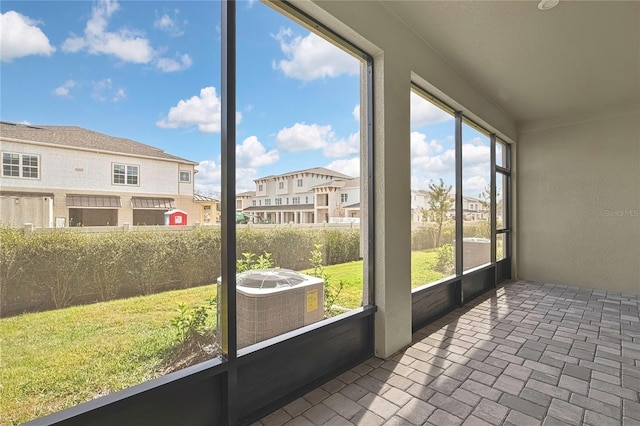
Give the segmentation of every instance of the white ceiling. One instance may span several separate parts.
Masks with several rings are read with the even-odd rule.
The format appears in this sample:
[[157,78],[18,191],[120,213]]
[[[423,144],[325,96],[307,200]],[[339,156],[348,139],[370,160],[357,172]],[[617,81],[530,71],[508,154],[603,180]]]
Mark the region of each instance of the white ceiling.
[[490,98],[518,123],[573,114],[640,99],[640,1],[575,1],[561,0],[558,6],[548,11],[539,11],[535,1],[419,1],[381,0],[384,6],[448,61],[470,84]]

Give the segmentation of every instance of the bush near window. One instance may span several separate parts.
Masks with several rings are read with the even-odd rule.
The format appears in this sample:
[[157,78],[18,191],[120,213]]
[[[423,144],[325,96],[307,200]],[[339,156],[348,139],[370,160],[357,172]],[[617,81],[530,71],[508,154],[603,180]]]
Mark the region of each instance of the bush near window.
[[[219,229],[197,228],[189,231],[169,232],[158,230],[125,232],[113,231],[97,234],[78,233],[71,230],[54,230],[25,235],[23,230],[0,227],[0,277],[1,299],[0,312],[3,317],[23,312],[55,309],[73,305],[102,301],[214,283],[220,274],[221,241]],[[266,230],[242,229],[237,232],[237,245],[238,259],[245,253],[271,253],[273,262],[283,268],[301,270],[311,267],[308,254],[315,248],[314,244],[323,244],[323,257],[328,265],[360,259],[359,229],[315,230],[289,228],[276,228]]]

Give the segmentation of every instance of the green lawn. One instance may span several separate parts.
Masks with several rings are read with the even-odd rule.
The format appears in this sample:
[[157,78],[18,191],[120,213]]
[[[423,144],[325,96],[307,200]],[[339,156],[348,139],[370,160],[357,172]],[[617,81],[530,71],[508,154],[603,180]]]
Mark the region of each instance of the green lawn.
[[[177,304],[182,303],[192,307],[204,304],[207,299],[215,295],[216,287],[211,285],[138,297],[0,319],[0,403],[0,425],[18,424],[139,383],[159,376],[170,350],[175,345],[175,331],[169,322],[175,317]],[[344,287],[335,304],[350,309],[361,306],[362,295],[362,261],[325,267],[325,272],[334,287],[342,280]],[[443,277],[429,269],[435,261],[435,252],[412,252],[412,288]]]
[[142,382],[156,377],[165,355],[175,342],[175,330],[169,325],[179,301],[195,307],[216,293],[215,285],[195,288],[44,312],[26,314],[0,320],[1,352],[0,367],[1,373],[0,425],[17,424]]

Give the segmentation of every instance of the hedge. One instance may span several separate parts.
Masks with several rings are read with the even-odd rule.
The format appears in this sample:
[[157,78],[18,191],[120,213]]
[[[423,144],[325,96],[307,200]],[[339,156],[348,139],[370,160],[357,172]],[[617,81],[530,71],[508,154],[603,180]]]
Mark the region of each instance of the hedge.
[[[1,227],[0,235],[0,317],[23,312],[62,308],[70,305],[103,301],[179,288],[186,288],[215,282],[220,274],[221,238],[219,229],[199,228],[183,232],[165,232],[161,230],[120,232],[116,231],[94,234],[78,233],[65,230],[56,230],[25,235],[23,230]],[[342,263],[359,259],[359,229],[329,229],[313,230],[294,228],[277,228],[264,230],[245,228],[237,231],[237,257],[248,252],[256,254],[271,253],[276,266],[297,270],[308,269],[310,265],[309,258],[315,244],[322,244],[323,256],[327,264]]]

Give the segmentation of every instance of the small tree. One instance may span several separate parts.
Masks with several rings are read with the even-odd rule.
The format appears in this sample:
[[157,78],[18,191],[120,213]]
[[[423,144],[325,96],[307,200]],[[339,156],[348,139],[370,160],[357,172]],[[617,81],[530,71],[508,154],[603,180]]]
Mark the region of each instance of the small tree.
[[429,190],[430,194],[429,201],[429,211],[437,224],[436,247],[439,247],[441,239],[443,222],[446,220],[447,214],[450,210],[453,204],[450,194],[452,187],[451,185],[445,185],[443,180],[441,177],[439,186],[432,182],[429,183]]

